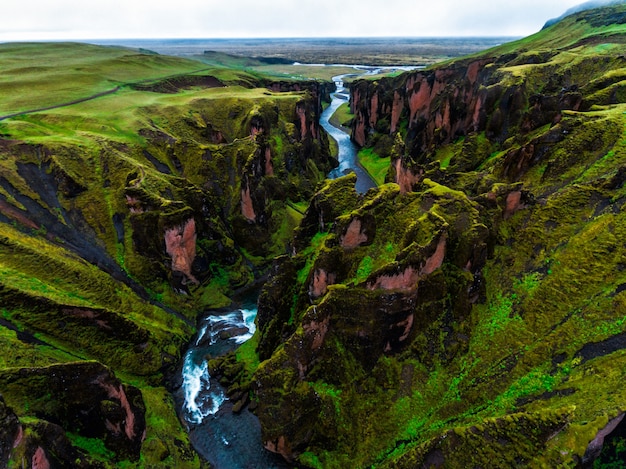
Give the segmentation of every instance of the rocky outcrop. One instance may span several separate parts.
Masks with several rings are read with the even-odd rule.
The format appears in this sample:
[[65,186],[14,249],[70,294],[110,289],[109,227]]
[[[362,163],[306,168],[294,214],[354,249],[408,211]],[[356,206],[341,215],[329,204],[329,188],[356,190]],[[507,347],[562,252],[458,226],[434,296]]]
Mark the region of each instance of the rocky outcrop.
[[[404,158],[411,162],[411,171],[407,173],[407,166],[394,159],[396,182],[407,190],[431,162],[439,148],[472,135],[484,135],[492,148],[477,148],[465,152],[464,159],[456,162],[462,170],[474,170],[494,147],[502,145],[513,137],[519,140],[545,125],[555,125],[561,122],[563,112],[587,109],[593,104],[598,104],[594,97],[600,95],[582,76],[578,85],[573,75],[581,70],[551,75],[549,81],[545,75],[507,76],[507,67],[536,64],[536,56],[531,54],[503,56],[486,54],[482,57],[458,61],[448,66],[437,67],[429,71],[415,71],[396,78],[382,79],[376,82],[361,80],[351,85],[351,104],[355,117],[352,124],[352,139],[361,146],[374,142],[377,134],[395,135],[400,131],[405,145]],[[551,133],[543,135],[533,142],[510,150],[510,164],[516,164],[515,177],[540,161],[545,151],[545,144],[561,137],[560,128]],[[604,89],[614,86],[612,81],[601,84]],[[393,150],[388,147],[381,156],[389,156]],[[614,65],[606,63],[607,70]],[[595,66],[591,63],[582,66]]]
[[[497,93],[504,90],[489,90],[481,85],[487,80],[483,69],[492,61],[488,59],[480,59],[429,72],[415,72],[407,74],[396,80],[381,80],[376,86],[361,80],[351,86],[352,106],[355,117],[353,124],[353,136],[358,145],[365,145],[367,135],[376,129],[376,123],[384,120],[388,123],[390,134],[395,134],[400,127],[401,118],[408,122],[407,132],[412,135],[411,156],[429,150],[436,145],[449,142],[460,135],[484,129],[486,122],[485,116],[493,109],[485,109],[485,103],[493,104],[499,100]],[[508,114],[518,112],[522,109],[506,109],[506,104],[502,104]]]
[[[28,389],[29,397],[29,411],[40,419],[63,429],[86,437],[102,440],[107,448],[114,452],[119,460],[127,459],[138,460],[145,435],[145,407],[140,390],[131,386],[123,385],[107,368],[96,362],[77,363],[51,366],[43,368],[24,368],[12,371],[5,370],[0,373],[0,385],[8,404],[21,407],[22,389]],[[55,448],[38,446],[33,455],[33,465],[36,461],[43,467]],[[54,430],[62,435],[64,431]]]
[[172,271],[177,272],[185,276],[184,280],[194,283],[198,283],[191,271],[192,265],[194,261],[196,253],[196,237],[195,220],[192,218],[186,221],[181,225],[172,228],[166,229],[164,237],[166,250],[172,261],[171,266]]
[[[24,441],[30,441],[12,463],[39,467],[100,467],[83,463],[85,451],[109,466],[128,459],[131,465],[193,467],[200,466],[164,388],[192,332],[198,311],[230,304],[229,295],[265,273],[274,256],[285,253],[299,214],[291,207],[303,204],[335,163],[329,152],[327,137],[317,124],[322,104],[333,85],[313,82],[263,80],[242,72],[229,82],[192,72],[198,65],[179,58],[78,44],[57,46],[29,45],[54,58],[66,53],[77,60],[70,74],[90,69],[94,85],[102,71],[132,70],[132,103],[114,90],[101,97],[124,109],[123,113],[90,115],[83,106],[68,106],[59,111],[55,105],[34,117],[4,117],[0,142],[0,289],[2,370],[24,385],[18,394],[13,383],[5,380],[0,388],[23,423]],[[145,425],[139,392],[106,375],[100,386],[80,379],[95,371],[76,366],[49,371],[47,365],[85,359],[96,360],[141,387],[152,410],[146,445],[140,444]],[[46,93],[31,86],[28,98],[54,104],[70,100],[67,86]],[[259,89],[256,93],[217,90],[227,84]],[[28,372],[13,376],[15,370],[39,370],[41,383]],[[46,383],[60,395],[47,398],[42,383]],[[72,384],[64,391],[50,372]],[[5,52],[12,56],[27,57],[11,45]],[[36,406],[30,400],[30,387],[37,387]],[[26,76],[37,70],[35,66],[23,68]],[[107,63],[105,67],[92,67],[99,59]],[[60,403],[66,397],[69,413]]]
[[348,190],[349,177],[326,183],[314,197],[294,240],[292,252],[275,267],[259,302],[259,355],[263,361],[251,380],[266,447],[305,467],[484,467],[501,460],[504,467],[535,465],[579,467],[622,461],[625,437],[623,380],[625,336],[624,219],[623,83],[624,37],[607,27],[610,17],[619,25],[626,16],[626,7],[620,6],[574,16],[534,37],[469,58],[387,79],[352,84],[353,140],[392,162],[385,184],[358,197]]
[[87,455],[83,449],[73,446],[71,441],[66,435],[64,430],[58,425],[42,420],[36,420],[23,424],[24,434],[21,440],[13,449],[11,455],[13,460],[18,460],[27,467],[31,468],[48,469],[58,467],[75,469],[106,468],[105,464]]
[[570,416],[571,409],[563,409],[557,412],[541,412],[524,414],[518,413],[499,418],[487,419],[480,425],[467,428],[455,428],[407,451],[401,458],[392,457],[382,466],[386,468],[444,467],[456,465],[458,461],[478,467],[491,464],[495,456],[503,467],[523,466],[532,464],[534,454],[508,453],[507,446],[530,445],[540,451],[546,451],[550,441],[567,423]]
[[241,212],[245,219],[249,221],[254,223],[257,217],[254,209],[253,202],[250,195],[250,191],[249,187],[244,188],[246,189],[242,189],[241,200]]
[[2,396],[0,396],[0,421],[1,425],[0,434],[0,465],[3,467],[7,467],[11,451],[21,443],[23,436],[23,429],[17,417],[13,412],[11,408],[7,406]]
[[[369,194],[354,210],[357,214],[336,217],[332,230],[312,257],[309,278],[299,287],[301,294],[290,293],[294,287],[278,272],[266,288],[259,303],[259,318],[270,317],[280,309],[290,307],[291,322],[297,317],[302,329],[292,329],[284,344],[284,351],[274,354],[255,375],[255,391],[259,399],[258,414],[263,426],[268,448],[293,461],[307,446],[319,444],[331,449],[333,436],[338,434],[338,421],[325,410],[327,405],[344,405],[324,397],[312,383],[321,381],[333,386],[340,393],[349,393],[361,385],[361,376],[366,376],[380,357],[400,353],[416,340],[424,340],[430,327],[443,315],[448,314],[455,318],[466,317],[471,309],[473,274],[479,276],[486,259],[489,230],[481,225],[479,219],[480,208],[461,194],[439,193],[439,186],[429,182],[432,188],[419,197],[406,197],[396,188]],[[263,318],[259,323],[261,334],[259,349],[267,350],[270,346],[267,334],[269,324]],[[324,191],[327,197],[334,192],[332,186],[342,186],[346,181],[336,180]],[[320,193],[310,211],[319,211],[323,198]],[[455,281],[441,270],[445,267],[457,272]],[[362,272],[369,261],[376,263],[369,272]],[[279,303],[285,297],[295,299],[290,305]],[[279,380],[283,382],[281,393],[275,388]],[[299,263],[304,253],[289,261]],[[449,198],[455,199],[455,204],[442,203]],[[444,231],[430,231],[437,225]],[[420,230],[424,237],[414,237]]]
[[364,229],[363,224],[360,218],[354,218],[349,223],[344,234],[340,238],[340,243],[343,248],[350,250],[362,245],[363,245],[369,241],[371,242],[370,237],[373,234],[368,235]]

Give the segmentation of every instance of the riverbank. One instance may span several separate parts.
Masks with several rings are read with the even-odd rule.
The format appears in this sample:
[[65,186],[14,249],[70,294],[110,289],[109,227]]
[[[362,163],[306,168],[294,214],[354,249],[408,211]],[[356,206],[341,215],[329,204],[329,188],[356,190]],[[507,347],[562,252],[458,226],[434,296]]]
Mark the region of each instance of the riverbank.
[[261,444],[261,428],[258,420],[245,404],[248,402],[246,395],[224,387],[218,375],[210,371],[209,360],[221,357],[233,351],[251,339],[256,331],[255,321],[257,310],[255,296],[227,311],[210,311],[198,321],[197,333],[193,338],[185,355],[181,369],[181,388],[174,393],[181,420],[186,425],[193,448],[215,469],[225,469],[251,467],[274,468],[289,468],[279,456],[266,450]]

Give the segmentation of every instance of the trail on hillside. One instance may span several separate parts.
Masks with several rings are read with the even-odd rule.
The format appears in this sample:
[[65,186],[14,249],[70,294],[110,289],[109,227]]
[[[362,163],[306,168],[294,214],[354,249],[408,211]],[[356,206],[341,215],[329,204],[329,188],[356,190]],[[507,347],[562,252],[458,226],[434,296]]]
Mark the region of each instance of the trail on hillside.
[[92,100],[115,93],[121,89],[120,85],[115,87],[115,88],[102,92],[91,95],[86,97],[54,105],[22,111],[2,116],[0,116],[0,121],[19,116],[38,112],[61,108],[70,106]]
[[21,111],[0,116],[0,121],[19,116],[45,111],[67,107],[89,101],[102,97],[113,94],[119,91],[124,87],[130,87],[139,85],[150,82],[156,82],[194,74],[210,70],[208,67],[194,71],[185,73],[163,76],[165,77],[149,78],[120,85],[108,90],[93,94],[86,97],[73,100],[53,105]]

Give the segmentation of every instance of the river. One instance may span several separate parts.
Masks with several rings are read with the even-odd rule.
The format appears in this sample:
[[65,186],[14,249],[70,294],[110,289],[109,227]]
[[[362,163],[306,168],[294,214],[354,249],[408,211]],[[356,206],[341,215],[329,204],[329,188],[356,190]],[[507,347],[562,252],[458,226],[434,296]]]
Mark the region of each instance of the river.
[[256,329],[254,322],[257,310],[255,303],[249,302],[222,314],[211,314],[203,318],[198,325],[198,331],[190,343],[189,348],[184,357],[182,368],[182,386],[175,395],[179,412],[187,427],[191,443],[200,456],[211,463],[211,467],[217,469],[245,469],[285,468],[289,467],[281,457],[264,449],[261,443],[261,429],[257,418],[246,407],[238,414],[232,413],[233,403],[227,398],[224,388],[209,373],[207,359],[223,355],[237,347],[253,336]]
[[[181,387],[174,395],[179,413],[187,428],[191,442],[196,451],[216,469],[265,469],[290,467],[281,457],[264,449],[261,443],[261,429],[257,418],[246,407],[238,414],[232,413],[233,403],[228,399],[222,386],[209,373],[207,359],[223,355],[234,349],[252,337],[256,329],[255,320],[257,309],[254,298],[229,311],[220,313],[211,312],[200,320],[197,332],[190,343],[181,367]],[[346,75],[332,77],[337,87],[330,105],[321,115],[320,124],[337,141],[339,166],[328,175],[331,180],[353,171],[357,174],[356,190],[362,194],[376,185],[370,176],[359,165],[357,159],[357,149],[346,133],[330,124],[329,119],[338,107],[349,99],[343,80]],[[355,75],[374,73],[378,70],[370,67],[355,68]]]
[[[349,95],[344,85],[343,79],[348,75],[340,75],[332,78],[337,88],[335,92],[331,96],[332,100],[330,105],[325,109],[320,118],[320,124],[333,139],[337,142],[338,148],[338,158],[339,166],[333,170],[328,176],[331,180],[342,176],[350,172],[354,172],[357,176],[357,181],[355,187],[358,192],[363,193],[372,187],[376,187],[376,183],[360,165],[357,158],[358,150],[348,134],[330,123],[330,119],[335,112],[341,105],[349,100]],[[361,74],[370,73],[368,68],[367,70],[359,70]],[[350,74],[351,77],[356,74]]]

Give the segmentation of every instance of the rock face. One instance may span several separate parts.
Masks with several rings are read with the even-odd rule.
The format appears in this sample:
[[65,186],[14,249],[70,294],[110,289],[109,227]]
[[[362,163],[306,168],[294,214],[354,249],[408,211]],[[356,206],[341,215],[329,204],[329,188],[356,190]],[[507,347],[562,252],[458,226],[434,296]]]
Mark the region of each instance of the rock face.
[[20,444],[23,437],[23,429],[17,417],[7,405],[2,397],[0,397],[0,421],[2,430],[0,430],[0,464],[4,467],[6,467],[8,463],[11,451]]
[[259,300],[259,356],[262,361],[251,380],[266,447],[305,467],[488,467],[500,460],[503,467],[588,465],[623,460],[625,393],[621,391],[624,376],[625,248],[623,116],[626,104],[621,82],[624,66],[624,36],[620,28],[626,15],[626,7],[618,6],[577,14],[519,43],[507,44],[474,57],[377,81],[358,81],[352,85],[353,140],[391,158],[386,184],[360,196],[347,189],[353,181],[348,177],[322,185],[313,198],[294,240],[292,253],[278,260]]
[[[45,429],[44,435],[39,433],[40,440],[26,432],[26,437],[20,438],[21,428],[13,432],[13,448],[18,452],[31,453],[33,467],[52,467],[51,458],[67,458],[73,453],[59,450],[57,440],[63,440],[62,444],[68,448],[73,446],[66,441],[65,432],[70,431],[84,437],[102,440],[105,446],[114,453],[117,460],[138,460],[146,429],[145,418],[145,407],[140,390],[123,384],[106,368],[95,361],[71,364],[55,365],[44,368],[26,368],[10,371],[3,371],[0,375],[0,384],[7,402],[15,408],[22,407],[22,392],[28,388],[29,410],[41,420],[37,425]],[[58,435],[54,437],[45,437],[47,433]]]
[[[315,253],[297,255],[290,262],[300,263],[303,257],[308,257],[307,265],[312,262],[309,276],[293,294],[293,285],[285,280],[266,288],[259,304],[259,326],[267,332],[268,325],[264,321],[285,297],[295,299],[290,309],[305,312],[301,319],[302,329],[292,331],[281,352],[273,355],[256,374],[256,392],[259,398],[258,414],[265,429],[266,446],[292,461],[311,444],[334,448],[332,441],[339,436],[336,419],[327,413],[332,399],[322,393],[315,383],[324,382],[326,392],[357,392],[359,377],[367,376],[378,359],[404,351],[416,339],[427,340],[434,324],[445,316],[459,321],[469,316],[476,282],[485,263],[490,241],[489,229],[481,223],[481,212],[486,210],[459,193],[449,192],[434,182],[425,181],[431,187],[418,194],[402,195],[396,186],[369,193],[355,204],[354,213],[336,219],[332,231],[326,233]],[[315,211],[345,183],[337,179],[315,196],[310,211]],[[262,335],[259,350],[271,349],[268,335]],[[460,339],[466,333],[462,328],[454,332]],[[276,387],[281,380],[286,387],[279,392]]]
[[[250,284],[268,269],[274,256],[285,253],[301,214],[297,208],[311,197],[318,182],[336,165],[318,121],[322,103],[333,84],[270,81],[234,71],[229,81],[197,73],[197,61],[83,44],[27,45],[32,55],[17,46],[3,47],[1,64],[18,61],[26,83],[45,60],[52,76],[58,70],[70,74],[90,69],[90,80],[110,81],[102,74],[132,70],[128,90],[133,100],[117,89],[98,98],[117,112],[101,112],[80,103],[63,109],[1,119],[0,162],[0,391],[21,423],[22,445],[10,452],[17,426],[8,414],[1,442],[0,466],[15,464],[36,467],[114,467],[123,466],[197,468],[202,465],[175,413],[173,402],[167,390],[200,311],[229,305],[232,292]],[[56,105],[71,93],[86,95],[90,86],[77,78],[61,85],[53,81],[30,87],[22,99]],[[76,67],[68,71],[62,64],[70,56]],[[113,376],[114,372],[135,385],[129,386]],[[54,133],[40,130],[55,125]],[[82,87],[68,91],[73,82]]]
[[166,251],[172,260],[172,271],[184,275],[186,281],[194,283],[198,283],[191,271],[196,254],[196,240],[197,238],[195,226],[195,220],[192,218],[187,220],[183,224],[176,227],[170,228],[165,231],[165,239]]

